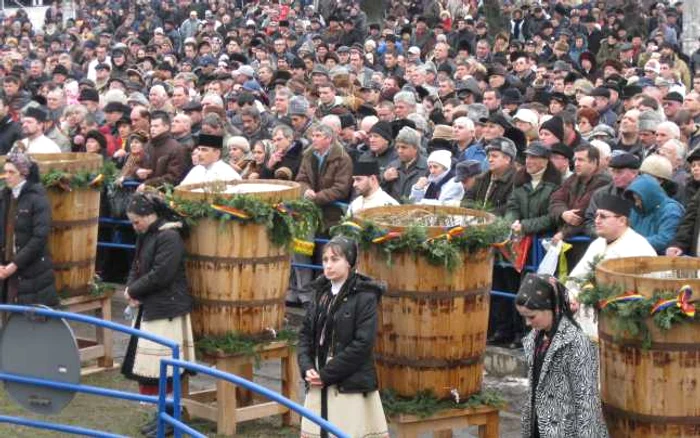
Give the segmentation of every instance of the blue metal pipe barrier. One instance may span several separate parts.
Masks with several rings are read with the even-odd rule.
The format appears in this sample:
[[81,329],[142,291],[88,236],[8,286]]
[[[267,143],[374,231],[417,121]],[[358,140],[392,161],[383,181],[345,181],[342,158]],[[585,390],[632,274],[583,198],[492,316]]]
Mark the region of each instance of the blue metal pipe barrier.
[[120,435],[97,431],[80,427],[46,422],[38,420],[26,419],[2,415],[0,415],[0,423],[7,423],[22,426],[49,430],[77,435],[104,438],[126,438],[122,435]]
[[[0,305],[0,312],[20,313],[33,316],[62,319],[99,326],[131,335],[137,336],[167,347],[171,349],[173,358],[178,359],[180,354],[178,344],[168,339],[119,324],[90,316],[60,311],[39,307],[12,305]],[[60,390],[78,392],[107,397],[165,405],[173,403],[172,399],[164,399],[154,396],[150,396],[85,385],[77,385],[6,373],[0,373],[0,381],[9,381],[47,387]],[[122,437],[118,435],[78,427],[9,416],[0,416],[0,423],[8,423],[37,428],[94,437]],[[179,382],[179,378],[173,380]]]
[[[308,409],[286,398],[281,395],[262,386],[232,374],[225,373],[221,371],[194,363],[166,358],[161,360],[160,381],[160,389],[165,387],[168,366],[172,366],[174,375],[180,367],[217,378],[221,379],[243,388],[257,393],[294,411],[313,422],[317,424],[323,429],[340,438],[351,438],[348,434],[338,429],[339,428]],[[181,425],[177,425],[179,415],[177,407],[180,403],[180,383],[178,379],[173,379],[173,401],[175,408],[175,418],[170,423],[174,425],[176,430],[176,437],[179,437],[178,430]],[[160,438],[164,428],[163,417],[159,416],[158,433]],[[161,404],[165,403],[164,397],[165,393],[164,388],[161,392]]]

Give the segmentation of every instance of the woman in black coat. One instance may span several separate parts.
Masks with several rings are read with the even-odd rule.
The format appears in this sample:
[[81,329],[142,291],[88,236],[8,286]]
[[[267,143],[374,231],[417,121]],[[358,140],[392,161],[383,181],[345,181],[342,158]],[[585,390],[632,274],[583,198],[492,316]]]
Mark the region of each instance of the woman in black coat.
[[[128,277],[127,286],[124,293],[131,309],[137,310],[133,327],[177,342],[180,347],[180,359],[194,361],[194,346],[190,315],[193,305],[193,299],[188,291],[185,273],[185,246],[181,235],[184,231],[184,225],[160,198],[151,195],[135,194],[127,210],[127,215],[138,235],[133,264]],[[172,357],[170,348],[136,337],[131,337],[121,372],[128,378],[139,382],[139,393],[147,395],[157,395],[161,359]],[[145,426],[142,432],[148,436],[155,436],[156,429],[154,421]],[[169,375],[167,392],[171,392],[172,375]]]
[[3,280],[2,303],[57,305],[59,301],[55,286],[55,281],[52,263],[48,250],[48,240],[51,223],[51,209],[45,190],[39,181],[39,174],[37,165],[31,161],[27,155],[20,153],[13,153],[8,156],[4,166],[6,188],[2,192],[0,203],[0,238],[3,262],[0,266],[0,279]]
[[[298,359],[301,373],[308,385],[305,406],[336,425],[353,437],[388,437],[388,430],[378,391],[378,386],[373,353],[377,327],[377,307],[384,287],[369,278],[353,271],[357,257],[357,247],[355,241],[342,237],[334,237],[323,249],[323,261],[324,275],[309,284],[314,297],[309,305],[299,339]],[[327,436],[318,426],[304,419],[301,426],[301,437]]]

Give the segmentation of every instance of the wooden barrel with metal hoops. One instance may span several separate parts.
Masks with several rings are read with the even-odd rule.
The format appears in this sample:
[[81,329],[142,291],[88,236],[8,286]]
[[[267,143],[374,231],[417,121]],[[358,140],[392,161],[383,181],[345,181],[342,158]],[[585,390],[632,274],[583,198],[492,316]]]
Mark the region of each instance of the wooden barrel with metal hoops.
[[[386,282],[387,290],[381,300],[378,335],[375,352],[380,388],[393,390],[401,396],[411,397],[424,390],[431,390],[438,398],[450,398],[452,391],[457,391],[462,399],[480,391],[483,377],[483,364],[489,316],[489,300],[492,278],[493,252],[489,249],[463,254],[464,264],[450,273],[445,267],[432,265],[425,258],[412,253],[393,253],[389,264],[380,248],[373,247],[359,254],[359,271],[377,280]],[[411,210],[420,209],[439,214],[482,217],[488,223],[493,222],[493,216],[487,213],[456,207],[406,205],[402,206],[372,208],[359,213],[358,218],[371,220],[375,217],[410,214]],[[443,227],[428,227],[428,236],[433,237],[445,232]],[[385,223],[379,223],[388,230],[402,232],[406,228]]]
[[[95,273],[100,205],[100,185],[95,188],[77,187],[66,190],[59,187],[48,187],[47,194],[51,206],[52,222],[48,243],[56,281],[56,289],[62,298],[87,294]],[[102,167],[103,159],[99,154],[87,153],[61,153],[57,154],[32,154],[32,159],[37,162],[42,176],[53,170],[58,170],[73,174],[84,170],[98,175]]]
[[[700,399],[698,395],[698,383],[700,372],[700,323],[693,321],[677,323],[668,330],[660,330],[649,317],[646,321],[651,337],[651,346],[642,345],[642,339],[616,332],[612,316],[601,315],[598,328],[599,332],[601,373],[601,394],[605,416],[611,437],[646,438],[681,437],[700,437]],[[596,269],[596,281],[602,285],[620,285],[623,291],[633,291],[649,298],[656,291],[676,291],[685,285],[690,285],[694,292],[700,292],[700,260],[696,258],[641,257],[608,260],[601,262]]]
[[[232,220],[222,222],[214,219],[200,219],[191,229],[190,235],[186,243],[187,257],[186,265],[189,288],[195,300],[195,309],[192,315],[193,331],[196,338],[207,336],[219,336],[234,332],[245,335],[261,334],[270,329],[281,330],[285,311],[285,296],[288,288],[292,258],[286,248],[276,246],[268,239],[266,226]],[[233,181],[226,184],[244,189],[245,194],[254,196],[272,204],[287,200],[299,199],[301,189],[298,183],[274,180]],[[206,184],[194,184],[175,188],[175,195],[183,199],[195,201],[213,201],[216,197],[230,198],[236,194],[215,194],[206,190]]]

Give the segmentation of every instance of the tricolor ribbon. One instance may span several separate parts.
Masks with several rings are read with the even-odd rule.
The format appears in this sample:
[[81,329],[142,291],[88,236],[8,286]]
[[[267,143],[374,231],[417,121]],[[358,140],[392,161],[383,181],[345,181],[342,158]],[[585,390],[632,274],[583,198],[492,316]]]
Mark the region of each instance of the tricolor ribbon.
[[695,316],[695,306],[690,301],[692,297],[692,289],[689,285],[685,285],[679,289],[678,295],[675,299],[660,300],[654,305],[651,311],[651,315],[653,315],[672,306],[677,306],[685,316],[692,318]]
[[315,243],[312,241],[308,241],[300,239],[294,238],[293,241],[293,250],[295,253],[311,257],[314,253]]
[[615,303],[620,303],[638,301],[643,300],[644,296],[640,294],[637,294],[631,291],[627,291],[621,295],[608,299],[599,301],[599,308],[602,310],[610,304]]
[[373,239],[372,243],[378,244],[386,242],[390,240],[396,239],[400,237],[402,233],[391,231]]
[[229,215],[236,219],[246,220],[250,219],[250,215],[243,211],[235,208],[221,205],[211,204],[211,208],[217,212]]
[[450,240],[454,237],[458,236],[464,233],[465,229],[463,226],[455,226],[449,229],[444,233],[436,236],[433,238],[427,240],[430,241],[446,238],[444,239]]
[[100,185],[103,181],[104,180],[104,176],[103,174],[99,174],[93,178],[89,183],[89,186],[92,187]]

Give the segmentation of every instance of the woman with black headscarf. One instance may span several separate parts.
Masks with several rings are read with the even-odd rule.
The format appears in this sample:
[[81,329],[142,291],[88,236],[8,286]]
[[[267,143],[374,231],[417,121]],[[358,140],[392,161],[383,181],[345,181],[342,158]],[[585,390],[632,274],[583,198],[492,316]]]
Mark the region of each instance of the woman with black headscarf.
[[[190,315],[193,305],[193,299],[188,291],[185,273],[185,249],[183,239],[186,229],[181,219],[157,195],[145,194],[135,194],[127,210],[127,215],[138,236],[133,263],[128,278],[124,294],[136,315],[133,326],[141,330],[173,340],[180,345],[180,359],[194,361],[194,346]],[[161,359],[172,357],[170,348],[136,337],[131,337],[122,368],[124,376],[139,383],[139,393],[147,395],[157,395]],[[147,436],[155,436],[156,430],[154,420],[141,430]],[[173,369],[169,368],[167,392],[171,391]]]
[[524,438],[547,438],[576,437],[604,438],[609,435],[603,417],[599,392],[597,348],[575,322],[571,311],[566,288],[553,277],[547,275],[527,274],[515,299],[515,306],[532,330],[523,341],[524,349],[529,366],[529,395],[524,406],[522,432]]
[[48,250],[48,241],[51,223],[51,209],[45,189],[40,183],[38,166],[24,153],[9,153],[3,167],[6,188],[0,192],[0,240],[2,259],[0,266],[0,280],[2,280],[2,297],[1,302],[15,304],[41,304],[54,307],[59,301],[56,289],[52,262]]
[[[338,236],[328,241],[323,251],[323,275],[309,284],[314,296],[307,309],[305,320],[299,337],[298,358],[301,373],[308,387],[305,406],[337,426],[354,438],[368,437],[377,438],[389,436],[386,422],[379,394],[373,352],[377,328],[377,306],[384,288],[378,283],[354,271],[357,255],[357,245],[353,240]],[[301,437],[327,437],[328,433],[319,430],[318,426],[304,418],[301,427]]]

